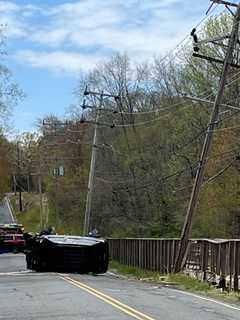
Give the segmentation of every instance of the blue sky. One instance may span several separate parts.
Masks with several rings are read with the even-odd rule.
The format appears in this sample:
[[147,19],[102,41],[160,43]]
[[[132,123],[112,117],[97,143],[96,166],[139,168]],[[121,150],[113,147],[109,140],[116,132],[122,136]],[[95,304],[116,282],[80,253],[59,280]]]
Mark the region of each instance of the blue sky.
[[33,130],[35,119],[51,113],[62,115],[70,104],[76,103],[75,98],[72,93],[77,84],[79,75],[93,68],[98,62],[116,52],[126,52],[133,60],[140,61],[151,59],[155,55],[164,55],[191,31],[191,28],[203,18],[210,3],[209,0],[85,0],[16,0],[14,1],[0,1],[0,20],[2,24],[7,24],[6,30],[8,55],[4,61],[13,73],[14,79],[26,93],[26,98],[15,108],[13,120],[16,127],[19,131]]

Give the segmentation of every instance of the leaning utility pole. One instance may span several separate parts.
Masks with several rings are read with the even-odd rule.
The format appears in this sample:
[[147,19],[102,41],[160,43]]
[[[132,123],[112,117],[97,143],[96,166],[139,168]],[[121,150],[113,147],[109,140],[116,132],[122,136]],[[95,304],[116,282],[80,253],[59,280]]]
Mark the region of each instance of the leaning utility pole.
[[[190,233],[191,232],[192,220],[194,212],[196,208],[200,190],[201,186],[203,180],[204,172],[212,141],[213,137],[213,133],[215,126],[217,122],[219,109],[223,95],[228,71],[233,59],[233,54],[238,37],[240,14],[240,3],[238,5],[234,4],[232,5],[238,8],[234,16],[233,24],[231,34],[229,39],[227,51],[224,62],[217,95],[216,96],[212,112],[208,126],[202,151],[200,158],[192,192],[182,232],[177,255],[174,267],[174,272],[178,272],[182,269],[187,252]],[[226,6],[231,5],[229,2],[218,0],[212,0],[212,2],[223,4]]]

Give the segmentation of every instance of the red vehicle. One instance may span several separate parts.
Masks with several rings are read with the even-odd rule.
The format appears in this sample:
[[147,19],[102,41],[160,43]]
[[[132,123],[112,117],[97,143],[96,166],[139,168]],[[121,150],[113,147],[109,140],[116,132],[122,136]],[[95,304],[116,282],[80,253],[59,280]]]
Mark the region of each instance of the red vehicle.
[[23,252],[25,247],[25,240],[23,234],[7,234],[2,237],[3,247],[6,250],[14,252],[14,253]]
[[10,251],[15,253],[19,252],[23,252],[25,247],[25,241],[23,233],[23,226],[18,224],[2,224],[4,225],[0,225],[0,248],[4,251]]
[[13,224],[0,224],[0,235],[11,234],[22,234],[24,230],[24,228],[22,224],[17,224],[11,223]]

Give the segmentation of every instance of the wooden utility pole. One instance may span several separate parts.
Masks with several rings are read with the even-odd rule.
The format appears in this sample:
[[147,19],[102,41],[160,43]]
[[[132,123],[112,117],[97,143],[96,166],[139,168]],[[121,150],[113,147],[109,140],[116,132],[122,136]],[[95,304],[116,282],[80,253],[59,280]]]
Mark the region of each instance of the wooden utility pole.
[[13,175],[13,181],[14,193],[15,197],[17,194],[17,190],[16,192],[17,188],[16,177],[14,173]]
[[56,225],[56,229],[58,229],[59,225],[59,212],[58,197],[58,178],[57,173],[56,171],[55,178],[55,200],[54,198],[55,206],[55,213]]
[[[89,233],[90,229],[90,218],[92,201],[93,185],[94,176],[95,172],[96,155],[97,135],[98,127],[98,123],[100,112],[101,111],[97,110],[96,113],[94,129],[94,133],[93,137],[92,148],[91,160],[90,167],[88,184],[87,195],[85,213],[83,235],[87,235]],[[100,94],[99,109],[101,109],[103,102],[103,93]]]
[[39,204],[40,212],[39,210],[40,216],[40,228],[42,229],[44,225],[43,222],[43,205],[42,190],[42,180],[41,171],[38,176],[38,183],[39,199]]
[[88,91],[86,87],[84,94],[86,97],[86,95],[90,95],[99,97],[99,102],[98,106],[90,106],[82,105],[83,109],[88,108],[93,108],[97,109],[96,112],[94,131],[92,146],[92,152],[91,159],[89,176],[87,194],[85,213],[83,232],[83,235],[87,235],[89,233],[90,229],[90,221],[91,211],[92,201],[93,187],[93,183],[95,171],[97,140],[98,125],[99,125],[98,121],[100,116],[100,112],[103,111],[103,98],[105,97],[110,98],[114,98],[115,100],[119,99],[119,96],[114,95],[102,92],[100,92]]
[[[213,108],[205,138],[205,139],[197,171],[187,212],[182,232],[177,255],[174,267],[174,272],[178,272],[182,269],[187,252],[188,245],[190,233],[191,232],[192,220],[197,204],[198,199],[200,190],[204,175],[204,172],[212,141],[213,137],[213,132],[215,128],[218,118],[219,109],[223,95],[226,82],[226,78],[231,64],[233,59],[233,54],[238,37],[240,14],[240,2],[238,5],[234,5],[238,8],[234,17],[232,29],[228,44],[227,52],[224,61],[223,68],[219,84],[218,92],[215,99]],[[224,1],[219,0],[217,1],[213,0],[213,2],[220,3],[227,5],[232,5]]]
[[19,199],[19,211],[21,212],[23,211],[22,202],[22,192],[21,187],[22,189],[21,182],[21,173],[20,156],[20,146],[19,148],[20,141],[18,141],[17,144],[17,160],[18,176],[18,183]]

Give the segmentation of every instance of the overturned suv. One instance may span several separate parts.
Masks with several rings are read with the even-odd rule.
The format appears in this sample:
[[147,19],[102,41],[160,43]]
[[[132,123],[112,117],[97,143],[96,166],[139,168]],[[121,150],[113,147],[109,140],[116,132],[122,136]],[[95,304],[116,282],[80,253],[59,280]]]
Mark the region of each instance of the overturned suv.
[[105,240],[89,237],[54,235],[28,235],[26,238],[26,248],[25,252],[26,258],[27,268],[38,271],[56,271],[60,272],[97,273],[104,273],[107,271],[109,258],[108,248],[108,244]]

